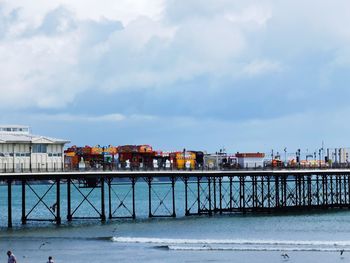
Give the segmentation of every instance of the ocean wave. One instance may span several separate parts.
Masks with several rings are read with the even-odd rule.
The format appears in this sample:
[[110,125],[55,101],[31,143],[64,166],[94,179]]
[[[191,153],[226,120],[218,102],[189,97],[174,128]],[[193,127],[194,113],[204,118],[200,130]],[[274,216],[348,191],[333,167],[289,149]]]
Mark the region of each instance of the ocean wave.
[[184,239],[162,238],[134,237],[113,237],[110,239],[114,242],[123,243],[131,243],[154,244],[177,245],[247,245],[254,246],[252,245],[282,246],[314,246],[337,247],[350,247],[350,241],[331,241],[309,240],[254,240],[232,239]]
[[[222,247],[200,246],[178,246],[168,245],[167,248],[168,250],[189,251],[268,251],[291,252],[340,252],[338,251],[342,250],[345,252],[349,252],[350,248],[348,249],[333,248],[311,247],[253,247],[255,246],[249,247]],[[164,249],[164,246],[161,248]]]

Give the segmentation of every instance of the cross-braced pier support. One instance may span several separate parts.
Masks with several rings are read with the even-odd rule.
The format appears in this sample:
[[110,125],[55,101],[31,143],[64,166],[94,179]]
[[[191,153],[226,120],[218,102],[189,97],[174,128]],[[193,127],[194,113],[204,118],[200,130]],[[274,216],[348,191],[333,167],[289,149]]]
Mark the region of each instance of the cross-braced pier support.
[[[62,211],[68,221],[84,219],[97,219],[103,222],[106,220],[106,206],[109,220],[143,217],[175,217],[180,214],[185,216],[198,215],[204,215],[211,216],[215,214],[234,213],[266,213],[296,211],[316,209],[350,208],[350,170],[339,171],[325,170],[315,171],[302,170],[298,171],[252,171],[182,172],[175,171],[163,172],[159,171],[145,172],[71,173],[52,173],[4,174],[0,175],[1,187],[6,187],[7,197],[7,227],[12,227],[14,217],[19,217],[18,221],[25,225],[31,221],[46,221],[61,224]],[[13,204],[20,202],[21,213],[12,214]],[[66,206],[67,210],[63,212],[61,208]],[[136,206],[140,206],[142,210],[136,210]],[[13,196],[19,200],[14,201]]]
[[[56,222],[57,225],[61,224],[61,202],[60,185],[61,183],[59,178],[55,179],[57,180],[43,183],[49,185],[44,192],[40,193],[33,184],[30,183],[34,181],[23,179],[21,180],[22,198],[21,196],[22,203],[21,208],[22,206],[21,220],[22,224],[26,224],[29,221],[33,221],[46,222],[44,221],[52,222]],[[55,198],[55,202],[51,204],[45,199],[52,191],[56,191]],[[28,208],[27,195],[32,194],[33,198],[30,200],[37,200],[33,203]],[[35,211],[39,210],[39,206],[44,210],[47,217],[37,215]],[[39,214],[43,214],[42,209]]]
[[176,217],[175,197],[175,184],[177,179],[174,175],[168,179],[162,182],[158,181],[154,182],[154,177],[148,177],[144,179],[148,186],[148,205],[149,209],[148,210],[150,218],[163,217]]
[[[96,178],[88,178],[88,180],[82,182],[80,177],[79,180],[72,180],[72,178],[67,178],[67,220],[71,221],[75,219],[99,219],[103,222],[107,221],[106,220],[105,209],[105,180],[104,176],[100,176]],[[73,209],[72,206],[72,197],[73,189],[76,194],[82,198]],[[92,194],[98,195],[98,189],[100,189],[100,198],[96,198],[93,201]],[[89,207],[94,216],[85,212]],[[98,199],[100,204],[100,209],[98,209],[98,204],[96,204],[96,199]],[[80,210],[81,214],[77,215]],[[83,212],[84,209],[84,215]]]
[[135,186],[138,179],[134,177],[130,177],[121,182],[115,181],[111,178],[107,179],[108,189],[108,203],[109,219],[125,219],[127,218],[132,219],[136,219],[136,206]]

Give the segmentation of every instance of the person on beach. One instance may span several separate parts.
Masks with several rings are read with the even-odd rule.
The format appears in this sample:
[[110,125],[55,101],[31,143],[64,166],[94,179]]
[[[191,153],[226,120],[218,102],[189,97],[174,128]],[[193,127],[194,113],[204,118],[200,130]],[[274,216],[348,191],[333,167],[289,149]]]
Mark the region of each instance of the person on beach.
[[54,263],[52,256],[49,256],[48,259],[47,263]]
[[7,251],[8,259],[8,263],[17,263],[16,257],[15,256],[11,251]]

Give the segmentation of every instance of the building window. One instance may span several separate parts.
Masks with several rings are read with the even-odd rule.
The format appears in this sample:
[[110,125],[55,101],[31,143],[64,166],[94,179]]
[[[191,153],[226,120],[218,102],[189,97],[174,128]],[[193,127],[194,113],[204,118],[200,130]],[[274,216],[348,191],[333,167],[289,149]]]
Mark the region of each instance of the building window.
[[62,155],[62,153],[48,153],[48,156],[51,157],[61,157]]
[[47,145],[45,144],[33,144],[32,148],[32,152],[35,153],[47,153]]

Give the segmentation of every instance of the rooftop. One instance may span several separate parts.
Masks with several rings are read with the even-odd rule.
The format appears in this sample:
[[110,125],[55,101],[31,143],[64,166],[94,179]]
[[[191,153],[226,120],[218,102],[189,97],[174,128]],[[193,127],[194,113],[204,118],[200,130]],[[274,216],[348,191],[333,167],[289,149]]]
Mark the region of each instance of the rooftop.
[[15,125],[0,125],[0,133],[15,133],[20,134],[18,133],[24,134],[22,133],[29,134],[30,132],[30,128],[29,126]]
[[29,126],[13,125],[0,125],[0,143],[28,143],[55,144],[63,144],[71,142],[67,140],[66,140],[43,136],[31,134],[30,131],[31,130]]

